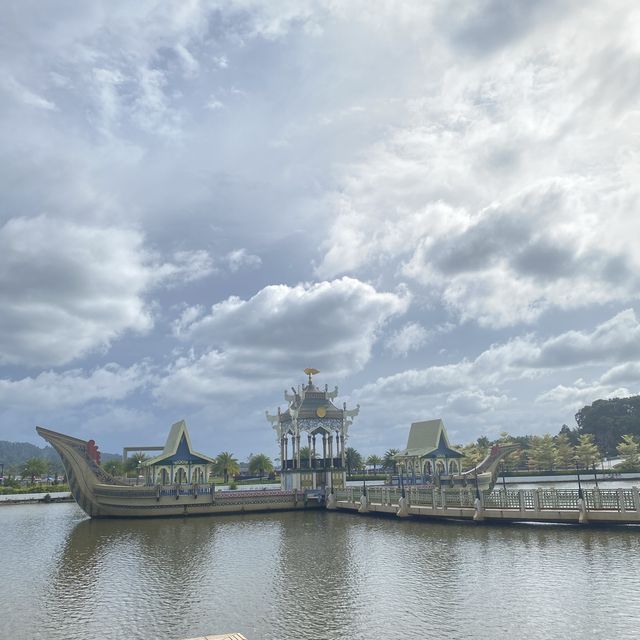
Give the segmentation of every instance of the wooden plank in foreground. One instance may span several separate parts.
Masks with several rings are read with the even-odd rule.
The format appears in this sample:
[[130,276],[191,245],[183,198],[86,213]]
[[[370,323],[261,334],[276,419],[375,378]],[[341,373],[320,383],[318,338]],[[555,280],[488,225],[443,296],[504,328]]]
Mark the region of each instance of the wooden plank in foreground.
[[213,635],[199,636],[199,637],[187,639],[188,640],[248,640],[242,634],[238,633],[229,633],[231,634]]

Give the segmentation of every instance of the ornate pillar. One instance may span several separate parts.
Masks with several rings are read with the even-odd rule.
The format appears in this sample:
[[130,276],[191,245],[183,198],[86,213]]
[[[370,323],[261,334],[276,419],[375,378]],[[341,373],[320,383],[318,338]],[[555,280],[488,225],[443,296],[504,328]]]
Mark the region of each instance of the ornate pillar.
[[292,456],[292,469],[293,469],[297,468],[297,464],[296,443],[296,437],[294,433],[293,432],[291,436]]
[[328,438],[328,444],[330,463],[330,468],[333,468],[333,435],[329,435]]
[[296,455],[297,467],[299,470],[300,466],[300,434],[299,431],[295,437],[296,441]]
[[309,433],[307,434],[308,440],[308,452],[309,468],[311,471],[312,467],[312,453],[311,438],[311,434]]
[[327,448],[327,436],[326,432],[324,432],[322,438],[323,436],[323,468],[327,467],[326,466]]
[[316,436],[314,433],[312,443],[312,450],[314,462],[316,459]]
[[285,433],[284,437],[284,458],[283,462],[284,466],[285,471],[287,467],[288,451],[288,434]]
[[281,467],[281,471],[284,470],[285,466],[285,437],[286,436],[282,435],[280,441],[280,453]]

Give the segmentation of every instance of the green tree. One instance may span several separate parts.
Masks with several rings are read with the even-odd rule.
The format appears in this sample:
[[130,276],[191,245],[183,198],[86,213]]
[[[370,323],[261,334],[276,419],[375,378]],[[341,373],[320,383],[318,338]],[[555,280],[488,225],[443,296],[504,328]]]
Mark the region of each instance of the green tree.
[[383,460],[380,456],[373,454],[367,457],[366,464],[369,465],[373,467],[373,472],[375,475],[376,471],[377,467],[378,467],[383,464]]
[[[305,446],[300,448],[300,457],[301,465],[305,465],[305,460],[308,465],[309,458],[311,453],[311,458],[314,459],[313,453],[309,446]],[[315,459],[319,458],[316,451]]]
[[486,456],[488,452],[488,446],[481,446],[476,442],[463,446],[461,452],[463,453],[462,464],[463,469],[471,469],[477,466]]
[[47,473],[48,467],[47,461],[41,458],[33,457],[25,461],[22,471],[22,476],[31,478],[31,484],[35,484],[35,477],[39,478],[43,475]]
[[542,436],[533,436],[529,453],[529,463],[532,468],[539,470],[551,470],[554,468],[556,456],[556,448],[552,437],[549,433]]
[[345,460],[348,476],[352,475],[352,470],[362,469],[363,464],[363,460],[361,454],[356,450],[352,447],[345,448]]
[[[504,457],[501,463],[506,471],[513,471],[526,461],[526,451],[521,447],[521,448],[511,453]],[[500,433],[500,437],[497,443],[505,445],[518,443],[518,439],[508,433],[508,432],[504,431]]]
[[565,434],[568,439],[571,445],[572,446],[576,446],[578,439],[578,429],[571,429],[567,424],[563,424],[559,432],[559,435]]
[[62,464],[61,460],[47,460],[47,471],[48,475],[53,477],[53,485],[58,484],[58,477],[64,474],[64,468]]
[[251,474],[259,474],[260,478],[262,479],[265,473],[271,473],[273,470],[273,464],[270,458],[264,453],[252,455],[249,461],[249,470]]
[[616,398],[604,400],[596,400],[591,405],[583,407],[575,416],[580,435],[591,434],[594,438],[594,442],[605,455],[611,456],[616,455],[618,443],[622,440],[623,435],[628,434],[640,437],[640,395],[624,398]]
[[149,458],[145,453],[141,452],[135,452],[127,458],[124,464],[124,469],[127,474],[133,474],[137,477],[139,475],[139,471],[140,467],[144,461],[148,460]]
[[108,473],[113,476],[120,476],[124,475],[125,471],[123,463],[120,460],[112,459],[105,462],[101,465],[104,470]]
[[224,483],[228,482],[230,476],[234,476],[239,473],[240,468],[237,459],[234,458],[232,453],[226,452],[222,452],[216,457],[214,466],[215,472],[223,477]]
[[395,456],[399,453],[399,449],[391,448],[386,451],[384,455],[383,461],[383,465],[384,469],[392,471],[394,474],[397,473],[397,462]]
[[557,468],[563,469],[567,469],[573,466],[575,455],[575,450],[570,440],[569,434],[562,430],[555,438],[556,451],[555,452],[555,463]]
[[622,437],[622,441],[617,445],[617,451],[624,460],[616,467],[621,470],[634,470],[640,467],[640,442],[631,434],[627,434]]
[[575,448],[576,456],[579,464],[586,468],[588,468],[595,464],[600,458],[599,450],[594,441],[594,436],[591,434],[584,434],[579,436],[578,443]]

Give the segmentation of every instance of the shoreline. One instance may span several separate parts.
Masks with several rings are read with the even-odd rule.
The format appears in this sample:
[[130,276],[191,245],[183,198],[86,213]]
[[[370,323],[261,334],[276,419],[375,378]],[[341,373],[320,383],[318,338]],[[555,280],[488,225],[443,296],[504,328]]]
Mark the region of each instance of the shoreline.
[[[74,498],[72,497],[71,492],[67,491],[68,492],[47,492],[31,494],[9,494],[0,496],[0,507],[9,505],[32,504],[45,504],[67,502],[73,502]],[[50,496],[47,500],[46,496]]]

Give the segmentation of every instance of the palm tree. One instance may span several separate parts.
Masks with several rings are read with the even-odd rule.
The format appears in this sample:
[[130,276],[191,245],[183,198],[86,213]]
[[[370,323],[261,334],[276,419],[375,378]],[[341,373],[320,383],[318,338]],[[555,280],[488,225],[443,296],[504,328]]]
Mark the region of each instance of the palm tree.
[[214,466],[215,472],[223,476],[224,483],[226,484],[229,480],[229,476],[234,476],[239,473],[240,468],[237,459],[234,458],[232,453],[226,452],[222,452],[216,457],[216,461]]
[[399,449],[391,448],[385,452],[383,460],[383,464],[384,468],[388,470],[392,470],[394,474],[397,473],[397,462],[395,456],[399,453]]
[[35,484],[35,478],[43,475],[47,472],[48,466],[46,460],[36,457],[32,457],[25,462],[22,473],[23,477],[31,477],[31,484]]
[[363,464],[362,457],[360,453],[352,447],[348,447],[345,451],[345,461],[349,477],[352,473],[352,469],[358,469],[362,468]]
[[141,452],[135,452],[128,458],[124,464],[124,469],[127,473],[131,472],[135,472],[136,476],[139,475],[139,469],[142,463],[148,459],[148,457],[145,453]]
[[122,462],[116,459],[112,459],[105,462],[101,465],[104,470],[108,473],[113,476],[122,476],[124,473],[124,466]]
[[375,475],[376,471],[376,467],[382,464],[383,462],[382,458],[378,455],[372,454],[367,458],[366,463],[369,465],[373,466],[373,472]]
[[265,472],[270,473],[273,471],[273,464],[270,458],[266,454],[260,453],[262,454],[256,454],[251,456],[249,462],[249,470],[251,474],[259,473],[261,480],[263,477]]

